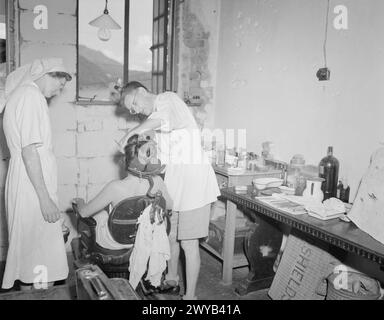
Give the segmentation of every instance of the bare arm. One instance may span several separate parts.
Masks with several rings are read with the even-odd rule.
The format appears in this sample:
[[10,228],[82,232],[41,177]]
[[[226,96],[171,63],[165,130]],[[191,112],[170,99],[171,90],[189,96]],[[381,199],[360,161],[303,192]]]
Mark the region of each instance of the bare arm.
[[35,144],[32,144],[27,146],[22,149],[22,158],[29,178],[35,190],[39,200],[42,213],[44,220],[50,223],[54,223],[60,219],[60,212],[57,206],[50,197],[44,180],[40,158],[40,157]]
[[155,130],[161,127],[161,120],[159,119],[148,119],[144,121],[144,122],[130,130],[127,133],[118,143],[121,150],[123,150],[127,142],[130,137],[136,134],[140,135],[148,131]]
[[116,180],[106,185],[100,192],[96,197],[86,204],[84,203],[78,203],[78,208],[79,214],[83,217],[89,217],[97,213],[107,207],[110,203],[114,202],[116,197],[118,194],[116,191]]

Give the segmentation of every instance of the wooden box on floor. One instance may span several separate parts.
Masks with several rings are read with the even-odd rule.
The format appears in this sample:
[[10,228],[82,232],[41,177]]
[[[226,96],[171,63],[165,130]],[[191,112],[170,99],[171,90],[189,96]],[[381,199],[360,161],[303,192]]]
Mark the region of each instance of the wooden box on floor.
[[108,278],[101,270],[98,266],[90,264],[76,270],[76,285],[77,299],[80,300],[139,300],[141,299],[126,279],[120,278]]
[[[205,243],[201,245],[216,256],[216,257],[223,258],[223,246],[225,235],[225,217],[221,217],[215,220],[211,220],[209,227],[209,236]],[[234,263],[233,268],[247,266],[248,262],[244,252],[244,239],[250,229],[250,227],[241,223],[241,225],[237,224],[235,233],[234,256]]]

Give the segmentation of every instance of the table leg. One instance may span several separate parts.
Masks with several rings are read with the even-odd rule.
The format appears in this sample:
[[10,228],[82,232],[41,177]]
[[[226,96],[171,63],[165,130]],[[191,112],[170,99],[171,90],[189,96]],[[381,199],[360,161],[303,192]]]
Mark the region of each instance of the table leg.
[[228,200],[227,202],[226,211],[225,229],[223,249],[223,281],[225,285],[230,285],[232,282],[232,277],[234,258],[235,229],[236,227],[236,216],[237,208],[236,204]]

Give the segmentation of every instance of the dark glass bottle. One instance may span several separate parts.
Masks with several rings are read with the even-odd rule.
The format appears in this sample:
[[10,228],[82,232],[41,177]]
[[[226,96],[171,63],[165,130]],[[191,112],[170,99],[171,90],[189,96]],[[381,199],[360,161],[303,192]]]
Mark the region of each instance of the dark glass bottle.
[[322,190],[324,194],[324,200],[328,199],[332,197],[336,197],[337,193],[338,174],[339,170],[339,162],[333,155],[333,147],[329,146],[328,149],[328,155],[321,160],[319,166],[319,177],[320,177],[326,180],[322,184]]
[[348,184],[345,189],[344,187],[341,192],[341,196],[340,200],[341,200],[346,203],[349,203],[349,200],[350,188]]
[[342,199],[342,194],[344,189],[342,181],[339,181],[339,182],[337,186],[337,191],[336,198],[340,199],[341,201]]

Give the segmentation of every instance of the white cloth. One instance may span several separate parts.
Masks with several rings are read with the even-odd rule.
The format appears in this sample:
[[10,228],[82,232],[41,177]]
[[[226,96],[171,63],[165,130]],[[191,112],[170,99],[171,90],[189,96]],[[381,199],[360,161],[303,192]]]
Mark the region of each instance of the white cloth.
[[158,225],[156,220],[152,225],[150,221],[150,211],[153,205],[149,205],[142,213],[138,220],[138,229],[133,250],[130,257],[129,271],[130,273],[129,281],[133,288],[136,288],[142,277],[147,270],[147,264],[148,266],[148,270],[146,280],[149,280],[153,286],[159,286],[161,281],[162,274],[166,268],[166,261],[170,259],[170,246],[168,237],[166,233],[165,223]]
[[156,140],[159,150],[159,157],[163,164],[166,164],[166,169],[164,181],[173,202],[173,210],[178,211],[187,211],[199,208],[216,201],[220,193],[216,178],[212,167],[202,147],[201,133],[192,114],[185,103],[179,98],[177,94],[170,92],[165,92],[157,96],[154,107],[154,111],[149,117],[149,119],[161,119],[161,128],[156,131]]
[[147,275],[146,279],[155,287],[160,286],[161,282],[162,275],[168,265],[166,261],[170,259],[170,248],[169,239],[167,235],[166,230],[165,223],[161,224],[154,224],[153,237],[152,247],[150,255]]
[[27,283],[33,283],[39,273],[40,266],[45,268],[48,282],[66,279],[69,271],[60,220],[54,223],[47,223],[43,218],[38,197],[26,171],[22,157],[22,148],[32,144],[37,144],[44,180],[51,199],[57,204],[57,166],[52,146],[51,129],[47,101],[35,83],[26,81],[20,86],[13,89],[8,98],[3,120],[4,133],[11,156],[7,176],[5,190],[5,200],[9,237],[9,245],[2,288],[11,288],[17,279]]

